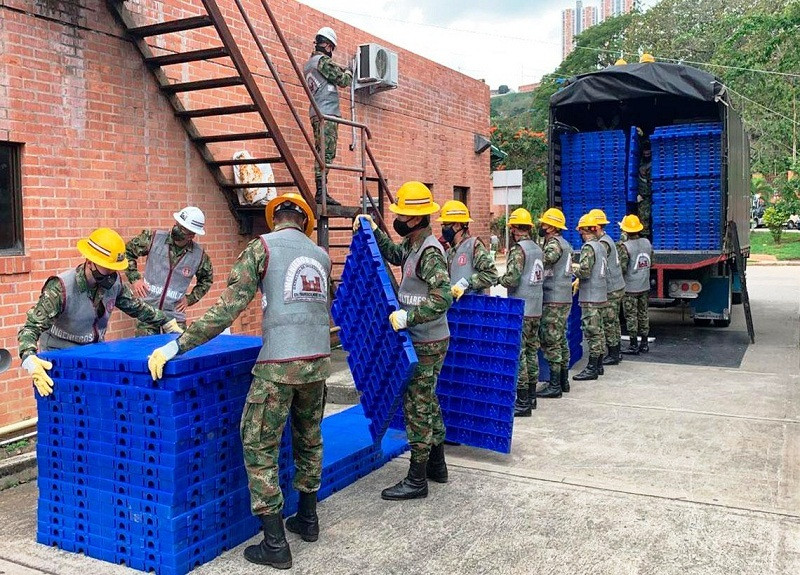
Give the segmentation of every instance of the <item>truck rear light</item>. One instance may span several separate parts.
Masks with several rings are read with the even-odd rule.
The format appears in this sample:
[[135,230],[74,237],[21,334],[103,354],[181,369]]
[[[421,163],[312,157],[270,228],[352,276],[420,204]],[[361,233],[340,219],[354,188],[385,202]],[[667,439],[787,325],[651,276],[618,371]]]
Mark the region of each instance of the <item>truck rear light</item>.
[[668,287],[668,293],[669,297],[676,298],[692,299],[697,298],[702,289],[702,283],[696,280],[674,280],[669,282]]

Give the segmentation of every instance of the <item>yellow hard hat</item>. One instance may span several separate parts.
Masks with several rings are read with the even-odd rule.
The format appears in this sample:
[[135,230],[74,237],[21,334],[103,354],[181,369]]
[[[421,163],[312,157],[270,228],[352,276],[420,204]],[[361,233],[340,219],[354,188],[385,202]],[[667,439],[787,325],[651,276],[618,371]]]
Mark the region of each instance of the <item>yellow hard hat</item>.
[[618,224],[622,230],[629,233],[636,233],[642,230],[644,226],[642,224],[639,218],[635,215],[631,214],[624,217],[622,221]]
[[438,222],[449,223],[469,223],[474,221],[470,216],[468,208],[464,203],[457,200],[449,200],[442,205],[441,216],[435,220]]
[[93,231],[88,238],[82,239],[77,242],[77,247],[80,253],[88,260],[100,266],[110,269],[120,271],[128,268],[128,261],[125,256],[126,248],[125,242],[117,232],[108,228],[100,228]]
[[603,210],[597,209],[593,209],[588,212],[588,214],[595,218],[595,225],[605,225],[610,224]]
[[585,214],[580,218],[576,229],[598,226],[597,217],[590,212]]
[[642,63],[654,63],[655,59],[652,54],[645,52],[640,57],[639,62]]
[[626,65],[627,63],[627,61],[623,58],[620,57],[620,58],[615,61],[614,65],[617,66]]
[[561,229],[566,229],[566,221],[563,212],[557,208],[550,208],[544,212],[542,216],[538,221],[545,224]]
[[439,211],[440,206],[434,202],[432,193],[426,185],[417,181],[410,181],[403,184],[397,191],[396,204],[392,203],[389,207],[390,211],[396,214],[410,216],[420,216],[429,215]]
[[510,214],[507,226],[522,225],[533,226],[533,223],[531,215],[525,208],[517,208]]
[[266,220],[268,228],[273,229],[274,215],[279,206],[288,207],[284,204],[291,204],[297,207],[293,209],[299,213],[302,212],[307,218],[305,230],[305,234],[310,237],[312,235],[315,223],[315,219],[313,211],[305,200],[299,193],[289,192],[271,199],[265,209]]

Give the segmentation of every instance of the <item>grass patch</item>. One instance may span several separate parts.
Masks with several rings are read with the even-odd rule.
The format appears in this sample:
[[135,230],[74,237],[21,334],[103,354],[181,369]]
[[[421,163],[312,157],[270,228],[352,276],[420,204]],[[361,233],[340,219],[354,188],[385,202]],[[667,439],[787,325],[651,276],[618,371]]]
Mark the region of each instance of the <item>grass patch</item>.
[[22,450],[27,447],[31,445],[31,441],[27,439],[23,439],[3,446],[3,449],[9,454],[17,452]]
[[800,260],[800,234],[796,233],[783,233],[781,237],[781,244],[776,244],[768,231],[754,231],[750,233],[751,254],[763,254],[775,256],[779,260]]

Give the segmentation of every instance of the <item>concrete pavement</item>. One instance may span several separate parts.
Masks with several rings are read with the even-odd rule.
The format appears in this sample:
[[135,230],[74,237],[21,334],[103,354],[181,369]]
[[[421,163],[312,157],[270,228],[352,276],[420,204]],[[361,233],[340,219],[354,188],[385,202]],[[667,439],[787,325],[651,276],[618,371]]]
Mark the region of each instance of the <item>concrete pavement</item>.
[[[464,447],[447,447],[451,479],[447,485],[431,484],[428,499],[402,503],[381,501],[378,491],[398,480],[407,470],[407,457],[396,460],[320,504],[322,532],[319,542],[310,545],[290,534],[296,574],[368,574],[625,574],[684,575],[795,574],[800,572],[800,267],[757,267],[747,271],[758,342],[748,349],[738,369],[630,362],[608,368],[598,382],[572,383],[572,392],[560,400],[542,400],[531,418],[516,420],[512,455],[502,455]],[[130,574],[137,572],[35,544],[36,486],[29,484],[0,493],[0,574]],[[269,573],[276,571],[247,564],[241,556],[242,545],[192,572],[199,575]],[[731,330],[744,330],[741,308],[736,307]]]

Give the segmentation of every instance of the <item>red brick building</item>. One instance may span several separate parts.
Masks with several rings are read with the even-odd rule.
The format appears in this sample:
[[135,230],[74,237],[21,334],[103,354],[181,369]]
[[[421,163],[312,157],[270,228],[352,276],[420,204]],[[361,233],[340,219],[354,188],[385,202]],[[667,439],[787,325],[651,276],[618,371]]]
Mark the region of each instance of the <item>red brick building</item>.
[[[209,295],[189,311],[189,321],[197,318],[214,302],[224,286],[232,262],[252,236],[242,235],[219,186],[147,67],[104,0],[2,0],[0,8],[0,231],[0,344],[16,357],[11,369],[0,376],[0,426],[36,415],[30,377],[20,369],[16,351],[16,335],[47,277],[82,262],[75,242],[98,227],[111,227],[127,239],[145,229],[168,229],[172,224],[172,213],[187,204],[197,205],[205,212],[207,235],[201,239],[215,266],[215,283]],[[269,2],[300,65],[311,51],[314,33],[320,26],[332,26],[340,37],[335,59],[341,63],[361,44],[373,41],[399,53],[399,88],[370,96],[356,96],[356,116],[372,130],[371,145],[392,191],[409,178],[430,184],[439,203],[456,196],[465,198],[476,220],[475,232],[488,234],[491,184],[488,153],[474,153],[474,134],[489,135],[489,91],[486,85],[356,29],[292,0]],[[242,40],[242,50],[313,190],[313,157],[287,107],[279,101],[278,92],[256,47]],[[307,102],[258,0],[244,1],[258,28],[265,31],[266,45],[307,126]],[[124,4],[142,25],[204,13],[200,0],[130,0]],[[359,192],[355,178],[338,172],[330,178],[331,193],[346,204],[356,205]],[[203,46],[203,36],[187,30],[156,46],[166,51],[185,51]],[[234,333],[259,333],[259,312],[255,301],[233,326]],[[133,320],[115,311],[108,339],[127,337],[133,334]],[[219,106],[236,104],[237,92],[233,88],[191,98]],[[341,128],[337,163],[353,164],[359,159],[349,149],[350,131]],[[172,80],[185,82],[194,79],[183,65],[170,68]],[[349,117],[350,93],[341,90],[343,115]],[[234,13],[233,2],[220,1],[227,19]],[[229,159],[234,148],[221,147],[219,157]],[[243,119],[242,130],[252,129],[253,120]]]

